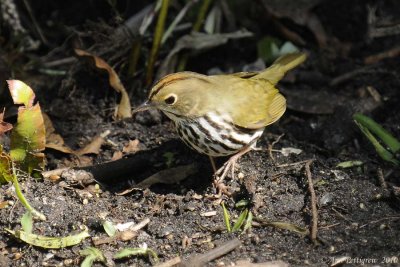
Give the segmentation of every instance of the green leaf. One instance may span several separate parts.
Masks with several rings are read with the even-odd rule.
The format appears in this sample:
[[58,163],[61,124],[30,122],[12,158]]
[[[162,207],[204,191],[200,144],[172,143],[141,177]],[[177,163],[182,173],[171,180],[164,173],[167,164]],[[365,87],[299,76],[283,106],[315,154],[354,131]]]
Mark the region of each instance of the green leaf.
[[34,92],[33,91],[28,85],[23,82],[19,80],[7,80],[8,85],[14,104],[24,104],[25,108],[29,108],[32,106],[35,96]]
[[336,167],[345,168],[357,167],[362,165],[365,164],[361,161],[357,160],[354,160],[350,161],[345,161],[337,164]]
[[115,227],[112,222],[108,221],[104,221],[103,223],[103,227],[105,231],[108,235],[108,236],[113,237],[117,233],[117,229]]
[[228,211],[225,206],[223,202],[221,204],[223,211],[223,216],[226,228],[229,234],[230,233],[232,232],[230,222],[230,216]]
[[249,205],[249,201],[245,199],[241,199],[243,200],[238,201],[235,205],[236,208],[240,208],[247,207]]
[[264,60],[264,62],[271,62],[276,59],[280,55],[280,51],[279,48],[280,42],[278,39],[268,36],[267,36],[258,41],[257,45],[258,57]]
[[245,209],[239,216],[238,220],[237,220],[232,229],[232,232],[236,232],[237,231],[241,228],[247,217],[248,213],[248,209]]
[[170,152],[167,152],[163,154],[163,156],[166,160],[166,163],[165,163],[168,168],[170,168],[174,162],[175,160],[174,155],[175,157],[174,153]]
[[245,225],[244,226],[243,231],[245,231],[251,228],[253,219],[253,215],[251,211],[249,211],[248,214]]
[[28,211],[22,216],[21,221],[21,223],[23,231],[30,234],[31,233],[32,233],[33,224],[33,220],[32,213],[29,211]]
[[44,168],[44,155],[38,152],[45,150],[45,131],[44,122],[39,103],[34,106],[26,109],[21,107],[19,109],[17,123],[11,135],[11,148],[10,153],[11,159],[17,163],[19,167],[30,174],[33,169]]
[[105,262],[106,260],[106,259],[104,255],[99,249],[92,247],[87,247],[79,252],[81,256],[85,256],[85,258],[82,262],[80,266],[83,267],[90,267],[92,266],[94,262],[100,262],[98,261]]
[[159,261],[157,254],[151,249],[147,248],[125,248],[115,254],[114,257],[116,259],[121,259],[133,256],[144,255],[148,255],[151,257],[157,262]]
[[90,236],[87,228],[79,234],[62,237],[51,237],[33,234],[22,231],[14,231],[6,228],[5,230],[13,235],[17,238],[31,245],[40,247],[45,248],[58,249],[70,246],[73,246],[82,242],[86,238]]

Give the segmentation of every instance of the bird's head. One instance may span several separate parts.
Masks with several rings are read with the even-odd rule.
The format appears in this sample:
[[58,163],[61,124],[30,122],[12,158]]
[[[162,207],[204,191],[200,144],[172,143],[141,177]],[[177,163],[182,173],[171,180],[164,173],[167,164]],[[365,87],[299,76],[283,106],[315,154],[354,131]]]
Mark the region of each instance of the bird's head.
[[176,73],[166,76],[157,82],[152,88],[147,101],[133,111],[134,113],[140,111],[152,108],[156,108],[167,114],[172,114],[176,116],[189,116],[198,112],[199,106],[203,101],[206,96],[204,95],[208,90],[204,89],[211,84],[207,76],[190,72],[179,72],[181,73]]

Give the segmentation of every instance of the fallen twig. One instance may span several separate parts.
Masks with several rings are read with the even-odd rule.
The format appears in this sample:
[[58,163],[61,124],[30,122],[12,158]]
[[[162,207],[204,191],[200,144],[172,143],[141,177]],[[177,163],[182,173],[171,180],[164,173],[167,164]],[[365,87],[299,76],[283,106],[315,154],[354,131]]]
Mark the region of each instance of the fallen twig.
[[364,224],[359,226],[359,229],[366,227],[365,226],[377,223],[380,223],[381,221],[388,220],[400,220],[400,216],[394,215],[392,216],[388,216],[384,217],[374,220],[368,222]]
[[199,267],[203,266],[207,263],[224,255],[233,250],[237,247],[241,245],[241,243],[239,239],[236,238],[229,241],[228,241],[220,246],[209,251],[203,254],[197,255],[190,257],[188,261],[184,262],[183,261],[183,266],[192,267]]
[[312,223],[310,235],[311,240],[312,240],[315,244],[317,240],[318,220],[317,201],[315,191],[313,185],[312,175],[310,170],[310,166],[314,160],[310,160],[306,162],[305,166],[306,174],[308,181],[309,187],[308,187],[311,197],[312,218]]
[[175,266],[181,263],[181,259],[178,255],[177,257],[171,259],[159,264],[158,264],[153,267],[168,267]]
[[301,165],[310,161],[310,159],[306,160],[305,160],[292,163],[277,165],[276,167],[280,168],[289,167],[295,167],[299,165]]
[[380,184],[383,189],[387,189],[388,187],[386,182],[384,176],[382,169],[383,168],[378,167],[377,172],[377,174],[379,181]]
[[126,241],[130,240],[134,238],[139,234],[136,232],[143,228],[150,222],[150,218],[145,218],[145,219],[135,225],[131,226],[127,230],[119,232],[114,236],[110,237],[100,238],[93,238],[92,240],[95,245],[98,246],[102,244],[113,243],[119,240],[122,241]]
[[367,64],[373,64],[378,62],[382,60],[387,58],[391,58],[396,57],[400,55],[400,46],[398,46],[388,50],[372,55],[369,56],[364,59],[364,63]]
[[309,234],[311,232],[307,229],[294,224],[281,221],[271,221],[264,219],[255,217],[253,220],[253,226],[257,226],[257,223],[262,226],[267,226],[274,227],[279,229],[288,230],[288,231],[297,233],[303,236],[305,236]]
[[372,69],[371,70],[371,66],[366,66],[354,70],[352,71],[341,74],[338,76],[332,79],[329,85],[331,86],[335,86],[351,79],[356,76],[360,74],[366,74],[371,73],[376,71]]

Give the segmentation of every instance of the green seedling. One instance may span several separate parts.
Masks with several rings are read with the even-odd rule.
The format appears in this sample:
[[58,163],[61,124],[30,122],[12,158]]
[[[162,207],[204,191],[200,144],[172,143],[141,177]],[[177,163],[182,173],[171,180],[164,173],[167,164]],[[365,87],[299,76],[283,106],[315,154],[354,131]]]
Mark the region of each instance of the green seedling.
[[[244,232],[245,231],[251,227],[253,216],[251,212],[247,208],[242,211],[239,216],[235,223],[234,223],[232,227],[231,217],[227,209],[226,208],[224,203],[221,204],[223,211],[223,216],[225,225],[228,233],[238,232],[242,227]],[[244,201],[240,201],[235,205],[238,207],[243,207],[243,204],[248,202]]]
[[113,223],[109,221],[104,221],[103,223],[103,227],[108,236],[112,237],[116,235],[117,231],[117,230]]
[[33,208],[28,202],[22,193],[17,179],[22,175],[30,175],[35,171],[43,169],[44,165],[44,154],[42,152],[45,148],[45,128],[42,113],[38,103],[33,105],[35,95],[32,89],[27,85],[21,81],[17,80],[8,80],[7,83],[14,103],[19,105],[18,112],[17,122],[14,127],[9,124],[2,121],[3,114],[0,115],[1,121],[0,134],[12,129],[11,136],[10,152],[5,152],[0,144],[0,183],[11,182],[15,189],[17,197],[29,212],[36,218],[45,220],[45,216]]
[[33,224],[33,220],[32,213],[28,211],[22,216],[21,220],[21,224],[23,231],[30,234],[31,232],[32,234]]
[[40,235],[35,234],[19,230],[14,231],[6,228],[5,230],[11,234],[18,239],[24,242],[37,247],[55,249],[60,249],[65,247],[72,246],[76,245],[82,242],[85,238],[90,237],[89,233],[87,228],[83,231],[77,234],[63,237],[51,237]]
[[167,167],[167,168],[171,168],[171,167],[175,160],[175,154],[171,152],[167,152],[163,154],[163,156],[165,159],[166,160],[165,163]]
[[352,161],[347,161],[341,162],[336,165],[336,167],[343,168],[349,168],[362,166],[364,163],[364,162],[357,160],[350,160]]
[[83,267],[90,267],[92,266],[94,262],[106,262],[106,259],[104,255],[99,249],[92,247],[87,247],[79,252],[81,256],[85,256],[85,258],[82,262],[80,266]]
[[124,248],[115,254],[114,257],[116,259],[120,259],[127,258],[133,256],[140,256],[145,255],[143,256],[148,256],[153,259],[157,263],[159,260],[158,256],[155,252],[154,250],[147,248]]

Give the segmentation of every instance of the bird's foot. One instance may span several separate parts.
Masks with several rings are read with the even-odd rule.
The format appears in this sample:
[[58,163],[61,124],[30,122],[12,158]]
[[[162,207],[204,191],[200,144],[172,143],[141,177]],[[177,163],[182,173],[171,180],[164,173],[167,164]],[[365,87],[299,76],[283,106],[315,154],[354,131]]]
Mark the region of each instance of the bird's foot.
[[213,182],[213,184],[217,191],[217,194],[213,196],[217,199],[219,199],[223,196],[222,195],[230,196],[233,194],[229,191],[229,187],[223,182],[219,182],[215,179]]
[[234,178],[234,172],[237,160],[238,160],[241,155],[240,156],[239,153],[230,158],[227,162],[225,162],[223,166],[217,170],[214,174],[216,184],[217,183],[222,183],[230,170],[231,172],[231,177]]
[[230,196],[232,193],[228,191],[228,186],[224,185],[224,180],[228,173],[231,172],[231,178],[234,179],[234,173],[237,162],[240,157],[248,152],[253,149],[251,147],[247,147],[231,157],[227,162],[225,162],[223,166],[216,171],[215,170],[214,177],[214,181],[213,183],[218,192],[218,196],[220,196],[223,194]]

